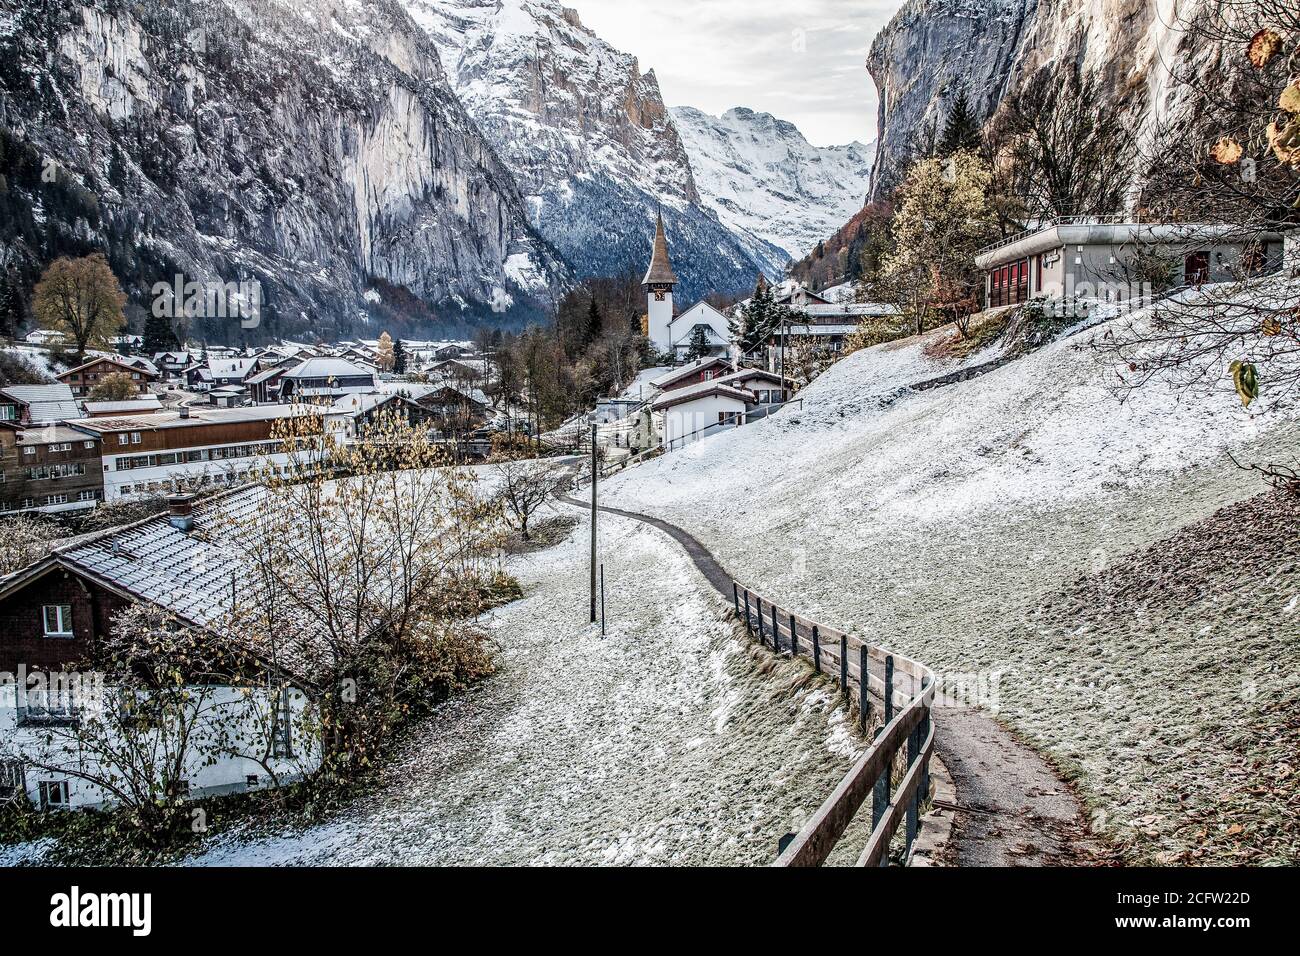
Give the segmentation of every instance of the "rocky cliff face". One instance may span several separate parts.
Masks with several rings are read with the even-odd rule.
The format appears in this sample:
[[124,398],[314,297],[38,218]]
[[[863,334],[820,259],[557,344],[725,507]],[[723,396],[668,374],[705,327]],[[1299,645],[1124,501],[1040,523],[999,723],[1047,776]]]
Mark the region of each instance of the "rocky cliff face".
[[702,202],[690,160],[663,101],[653,72],[641,73],[636,58],[612,48],[582,24],[576,13],[554,0],[402,0],[406,8],[437,45],[451,85],[515,175],[526,199],[531,222],[572,264],[580,275],[606,275],[646,269],[657,207],[661,202],[683,297],[689,299],[715,291],[730,292],[751,286],[756,268],[781,256],[761,241],[757,249],[734,236]]
[[753,237],[753,255],[762,257],[764,244],[778,247],[781,259],[765,262],[769,272],[780,273],[788,261],[801,258],[861,208],[868,192],[875,146],[857,143],[821,148],[812,146],[792,123],[745,108],[735,108],[716,118],[689,106],[670,110],[692,162],[698,189],[723,223],[741,237]]
[[[516,183],[450,89],[434,46],[394,0],[113,0],[0,1],[0,100],[5,130],[0,239],[6,254],[40,261],[56,253],[105,250],[137,306],[147,308],[153,282],[259,279],[264,288],[264,335],[359,331],[377,303],[422,300],[422,322],[443,324],[508,308],[527,310],[572,278],[564,261],[533,229]],[[202,332],[221,339],[224,330],[216,325]]]
[[1197,0],[909,0],[873,42],[866,65],[879,90],[879,155],[872,186],[874,196],[895,185],[910,158],[928,151],[936,128],[941,130],[950,104],[963,85],[977,116],[986,120],[1023,79],[1041,69],[1060,70],[1081,64],[1088,74],[1101,77],[1144,127],[1175,114],[1179,107],[1170,77],[1203,52],[1186,50],[1179,22],[1195,12]]

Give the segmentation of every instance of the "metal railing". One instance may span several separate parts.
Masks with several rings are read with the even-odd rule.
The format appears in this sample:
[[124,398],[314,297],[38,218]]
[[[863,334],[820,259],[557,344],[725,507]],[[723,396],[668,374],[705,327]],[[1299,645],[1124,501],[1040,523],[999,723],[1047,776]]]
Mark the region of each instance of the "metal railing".
[[[870,835],[855,860],[858,866],[888,866],[890,846],[901,824],[905,826],[904,861],[908,860],[919,830],[921,806],[930,798],[929,762],[934,750],[935,735],[931,717],[935,695],[935,674],[925,665],[839,630],[819,624],[764,599],[733,580],[734,610],[750,634],[775,651],[810,658],[816,673],[834,676],[847,700],[857,700],[860,726],[864,734],[871,725],[875,701],[879,699],[882,723],[871,744],[804,827],[784,844],[775,866],[818,866],[826,861],[869,796],[872,802]],[[905,760],[900,781],[892,787],[895,765],[905,749]]]
[[1038,225],[982,247],[976,252],[977,256],[1002,248],[1042,231],[1064,225],[1098,225],[1119,224],[1132,221],[1132,217],[1119,214],[1108,214],[1105,215],[1053,217],[1043,221]]
[[799,398],[791,398],[784,402],[765,404],[743,412],[734,412],[724,413],[724,418],[688,433],[668,439],[662,446],[665,451],[673,451],[684,447],[688,444],[724,430],[763,419],[777,411],[788,406],[797,404],[802,409],[803,400]]

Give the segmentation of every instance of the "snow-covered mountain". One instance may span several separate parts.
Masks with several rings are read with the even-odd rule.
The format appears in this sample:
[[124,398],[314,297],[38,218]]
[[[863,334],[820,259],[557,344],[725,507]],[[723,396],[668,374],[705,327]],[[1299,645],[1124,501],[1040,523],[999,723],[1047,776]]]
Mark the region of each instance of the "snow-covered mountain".
[[[448,86],[434,45],[393,0],[0,0],[0,172],[8,179],[0,222],[0,253],[33,269],[56,254],[105,251],[137,308],[147,309],[154,282],[261,280],[267,334],[291,335],[353,330],[381,300],[418,305],[416,321],[426,322],[549,300],[551,291],[573,280],[568,267],[532,227],[516,182]],[[199,330],[219,341],[225,327]]]
[[874,146],[857,142],[824,148],[812,146],[792,123],[745,108],[733,108],[718,118],[691,107],[675,107],[671,112],[694,169],[696,183],[707,205],[715,211],[723,223],[742,236],[758,238],[753,252],[758,255],[763,244],[775,245],[785,253],[783,261],[768,264],[779,272],[787,260],[800,258],[857,212],[866,200],[875,153]]
[[450,84],[517,179],[533,223],[582,276],[644,270],[649,258],[656,209],[661,202],[683,297],[690,298],[714,291],[729,292],[752,286],[754,270],[780,256],[763,242],[740,241],[701,200],[688,155],[661,97],[654,71],[642,73],[636,58],[613,48],[581,23],[576,12],[553,0],[401,0],[413,19],[426,30],[438,48]]

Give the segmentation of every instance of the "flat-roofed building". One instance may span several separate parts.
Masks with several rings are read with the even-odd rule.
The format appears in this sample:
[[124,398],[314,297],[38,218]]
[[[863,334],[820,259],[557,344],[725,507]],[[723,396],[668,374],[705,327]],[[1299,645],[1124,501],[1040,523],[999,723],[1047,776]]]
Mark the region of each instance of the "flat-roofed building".
[[277,423],[293,415],[310,414],[293,406],[276,405],[239,408],[184,408],[153,415],[95,418],[78,421],[74,427],[83,434],[101,441],[104,499],[109,501],[162,494],[213,485],[232,485],[248,480],[250,473],[264,466],[283,468],[290,464],[290,457],[282,451],[282,443],[276,436]]
[[984,302],[990,308],[1016,304],[1034,298],[1092,298],[1109,301],[1130,294],[1129,287],[1144,280],[1149,264],[1143,268],[1138,261],[1141,254],[1167,260],[1169,286],[1191,286],[1231,280],[1278,269],[1282,258],[1282,235],[1275,233],[1252,233],[1232,224],[1136,223],[1120,217],[1068,217],[1053,220],[984,248],[975,259],[984,276]]

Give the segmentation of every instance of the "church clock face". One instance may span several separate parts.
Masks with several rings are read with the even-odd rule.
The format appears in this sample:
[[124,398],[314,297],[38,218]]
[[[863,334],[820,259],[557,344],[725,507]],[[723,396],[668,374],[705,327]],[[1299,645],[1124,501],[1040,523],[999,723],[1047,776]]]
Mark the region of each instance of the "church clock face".
[[656,301],[664,301],[666,293],[664,289],[654,289],[654,297]]

